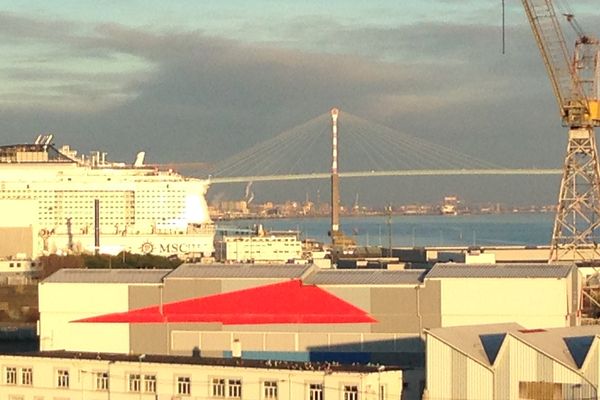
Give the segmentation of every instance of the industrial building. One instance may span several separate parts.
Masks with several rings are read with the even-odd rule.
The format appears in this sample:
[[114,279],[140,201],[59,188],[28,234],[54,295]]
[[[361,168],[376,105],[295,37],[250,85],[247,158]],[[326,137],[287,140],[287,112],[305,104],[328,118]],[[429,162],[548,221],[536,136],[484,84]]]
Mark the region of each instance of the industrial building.
[[529,329],[513,323],[429,329],[426,333],[427,357],[426,390],[423,398],[431,400],[444,399],[484,400],[490,399],[596,399],[600,383],[600,356],[599,352],[600,326],[590,326],[544,329]]
[[450,263],[437,265],[431,270],[323,270],[312,265],[184,264],[174,270],[88,270],[62,269],[39,284],[40,314],[40,345],[42,350],[51,351],[59,350],[132,354],[189,355],[196,350],[204,357],[231,358],[235,346],[240,346],[243,359],[250,359],[397,365],[404,369],[406,398],[418,398],[424,382],[425,351],[423,340],[423,330],[468,324],[515,322],[528,329],[574,326],[578,324],[580,276],[576,266],[568,264],[472,265]]
[[361,366],[290,362],[256,361],[237,359],[214,359],[189,356],[161,356],[140,354],[130,355],[87,353],[58,351],[17,355],[0,355],[2,378],[0,382],[0,398],[9,400],[52,399],[147,399],[160,400],[226,398],[255,400],[264,399],[324,399],[353,400],[366,399],[395,400],[401,398],[402,386],[402,372],[396,368],[377,366]]
[[576,267],[571,264],[533,264],[529,263],[507,264],[475,264],[439,263],[426,276],[426,281],[429,285],[436,281],[440,286],[440,327],[507,322],[516,322],[528,328],[574,326],[579,324],[580,299],[582,284],[582,278]]
[[302,260],[302,243],[298,237],[298,233],[294,232],[262,232],[262,234],[230,235],[224,236],[221,242],[218,242],[216,246],[216,254],[218,258],[225,262],[238,262],[273,263],[285,263],[291,260]]
[[[311,265],[211,265],[185,264],[174,270],[85,270],[62,269],[39,284],[41,349],[187,355],[195,346],[209,356],[224,356],[235,338],[241,340],[244,351],[256,358],[283,358],[301,360],[332,359],[361,362],[411,363],[422,349],[414,346],[423,329],[471,324],[515,322],[527,328],[573,326],[578,324],[580,278],[576,266],[564,264],[482,265],[438,264],[427,274],[422,270],[321,270]],[[304,308],[283,311],[267,308],[276,304],[290,304],[294,292],[303,308],[316,301],[309,287],[318,287],[319,295],[345,302],[356,311],[357,320],[339,321],[333,311],[327,318],[317,321],[296,320],[294,316],[308,313]],[[212,301],[212,307],[235,307],[226,313],[267,315],[267,320],[224,320],[225,311],[203,318],[186,316],[186,303]],[[291,281],[298,282],[292,286],[272,286]],[[373,320],[362,320],[361,313],[370,316]],[[119,312],[118,318],[104,318]],[[245,309],[248,302],[256,309]],[[150,310],[156,314],[148,321]],[[169,309],[176,315],[167,315]]]

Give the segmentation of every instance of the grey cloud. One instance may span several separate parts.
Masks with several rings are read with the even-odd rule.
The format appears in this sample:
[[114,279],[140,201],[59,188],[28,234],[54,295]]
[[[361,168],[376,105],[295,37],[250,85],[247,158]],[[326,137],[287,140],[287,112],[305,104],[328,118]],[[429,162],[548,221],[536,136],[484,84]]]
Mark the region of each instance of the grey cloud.
[[0,12],[0,36],[12,38],[10,40],[31,40],[55,42],[53,41],[68,39],[75,29],[77,25],[65,20],[49,20],[38,18],[33,18],[6,12]]
[[[0,111],[8,138],[23,140],[23,133],[55,132],[59,140],[83,149],[105,148],[117,159],[128,159],[142,146],[153,161],[215,161],[235,153],[337,106],[355,114],[502,165],[560,166],[565,136],[559,122],[549,85],[538,54],[526,26],[511,28],[508,55],[502,56],[494,45],[499,41],[497,27],[481,25],[448,25],[439,23],[400,27],[393,29],[335,27],[312,39],[334,43],[339,51],[333,54],[284,49],[205,36],[202,32],[151,32],[113,24],[98,26],[92,35],[69,34],[59,42],[70,45],[76,54],[109,57],[120,53],[146,60],[152,67],[143,77],[127,76],[120,89],[122,94],[136,93],[125,101],[121,98],[94,113],[29,107]],[[62,88],[67,94],[89,100],[89,108],[95,107],[94,99],[119,95],[76,84]],[[59,77],[60,71],[48,71],[48,78]],[[85,75],[73,78],[63,75],[64,80],[85,80]],[[26,77],[31,71],[11,71]],[[545,151],[539,151],[539,142],[545,143]],[[109,74],[99,78],[111,79]]]

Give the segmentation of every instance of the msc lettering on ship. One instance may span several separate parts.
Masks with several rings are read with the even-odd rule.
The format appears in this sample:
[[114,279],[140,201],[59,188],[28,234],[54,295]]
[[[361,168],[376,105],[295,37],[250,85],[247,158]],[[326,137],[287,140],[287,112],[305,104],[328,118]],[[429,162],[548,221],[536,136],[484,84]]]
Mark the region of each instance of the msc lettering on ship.
[[160,246],[160,253],[187,253],[192,252],[199,247],[197,244],[189,243],[170,243],[166,244],[162,243],[158,246]]

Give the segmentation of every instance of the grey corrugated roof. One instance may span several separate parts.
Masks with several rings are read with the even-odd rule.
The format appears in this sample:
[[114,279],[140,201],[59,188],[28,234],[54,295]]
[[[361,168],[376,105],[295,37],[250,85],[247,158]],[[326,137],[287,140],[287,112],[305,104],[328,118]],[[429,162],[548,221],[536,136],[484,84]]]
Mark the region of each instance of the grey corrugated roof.
[[371,269],[367,270],[319,270],[312,273],[302,281],[306,284],[333,285],[387,285],[410,284],[418,284],[422,282],[422,277],[425,273],[425,270],[393,270],[395,271]]
[[596,325],[569,327],[548,329],[522,330],[516,332],[512,332],[512,335],[520,339],[524,342],[538,349],[574,369],[579,369],[577,362],[573,357],[564,338],[569,338],[585,336],[593,336],[600,335],[600,326]]
[[575,266],[574,264],[553,264],[531,263],[520,263],[478,264],[445,263],[437,263],[424,278],[433,278],[559,278],[567,276]]
[[517,323],[499,323],[497,324],[490,324],[437,328],[428,329],[427,333],[436,337],[451,346],[466,354],[470,357],[485,365],[490,365],[489,360],[480,337],[482,335],[506,333],[517,331],[525,328]]
[[171,269],[61,269],[43,280],[43,283],[136,283],[160,283],[164,277],[172,271]]
[[543,329],[527,329],[515,323],[503,323],[499,324],[438,328],[429,329],[427,332],[485,365],[491,365],[482,342],[482,335],[497,334],[505,333],[514,337],[548,355],[554,359],[576,370],[580,368],[577,361],[568,347],[565,338],[595,337],[600,335],[600,326],[596,325],[571,327]]
[[302,277],[306,271],[312,267],[312,265],[284,264],[191,264],[183,264],[170,274],[168,278],[234,278],[241,279],[245,278],[249,279],[256,278],[271,278],[275,279],[286,278],[292,279]]

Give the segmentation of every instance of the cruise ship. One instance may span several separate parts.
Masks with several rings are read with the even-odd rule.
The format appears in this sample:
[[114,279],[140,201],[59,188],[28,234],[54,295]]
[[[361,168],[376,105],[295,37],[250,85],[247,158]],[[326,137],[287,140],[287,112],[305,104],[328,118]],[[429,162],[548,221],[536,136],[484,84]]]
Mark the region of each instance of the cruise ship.
[[144,164],[144,152],[139,152],[133,164],[109,162],[104,152],[93,152],[87,157],[65,145],[59,148],[54,145],[52,135],[41,135],[33,143],[0,146],[0,201],[7,200],[13,205],[12,210],[34,221],[34,246],[39,254],[71,254],[99,252],[105,254],[115,254],[122,251],[167,256],[176,255],[183,258],[212,256],[214,249],[213,243],[215,227],[209,216],[205,196],[209,181],[185,177],[172,170],[164,170]]

